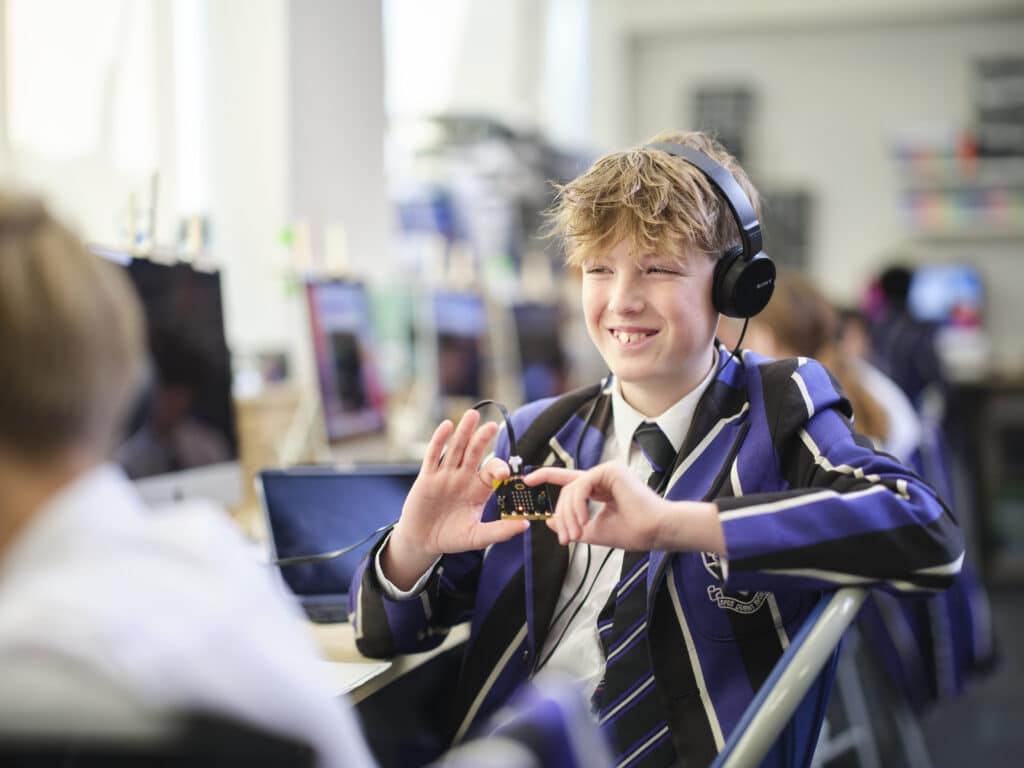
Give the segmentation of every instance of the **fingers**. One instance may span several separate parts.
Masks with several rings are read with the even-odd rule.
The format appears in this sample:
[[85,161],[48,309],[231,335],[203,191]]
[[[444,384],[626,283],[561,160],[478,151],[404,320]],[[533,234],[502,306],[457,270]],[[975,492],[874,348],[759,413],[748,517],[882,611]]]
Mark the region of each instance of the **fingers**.
[[534,470],[524,477],[524,483],[529,486],[535,486],[544,483],[549,483],[564,486],[572,482],[583,475],[583,471],[556,467],[545,467]]
[[493,422],[489,422],[482,425],[474,432],[470,441],[463,460],[465,465],[475,470],[479,467],[485,453],[491,441],[497,433],[499,428],[497,424]]
[[591,496],[591,483],[588,473],[578,473],[577,479],[565,486],[560,493],[554,515],[548,522],[549,528],[558,535],[560,543],[564,545],[570,541],[578,541],[583,534],[583,530],[590,518],[589,500]]
[[444,446],[454,427],[450,420],[445,419],[435,430],[428,444],[421,469],[421,473],[428,473],[436,471],[441,458]]
[[451,468],[457,468],[462,466],[469,443],[480,420],[480,413],[473,409],[469,409],[462,416],[450,440],[445,452],[445,465]]
[[523,533],[528,529],[530,524],[528,520],[498,520],[493,522],[481,523],[476,529],[474,548],[482,549],[493,544],[501,542]]

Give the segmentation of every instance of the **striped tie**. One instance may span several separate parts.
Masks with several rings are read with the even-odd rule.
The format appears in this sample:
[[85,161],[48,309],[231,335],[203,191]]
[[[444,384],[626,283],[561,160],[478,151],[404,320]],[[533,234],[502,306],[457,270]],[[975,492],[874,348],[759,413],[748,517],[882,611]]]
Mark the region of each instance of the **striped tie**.
[[[646,580],[649,552],[625,552],[620,580],[598,619],[598,631],[605,651],[606,665],[605,678],[595,694],[595,704],[601,726],[612,746],[617,766],[668,766],[674,764],[675,756],[663,708],[657,696],[647,642]],[[652,468],[647,484],[656,491],[675,459],[675,449],[656,424],[644,422],[635,431],[634,440]]]

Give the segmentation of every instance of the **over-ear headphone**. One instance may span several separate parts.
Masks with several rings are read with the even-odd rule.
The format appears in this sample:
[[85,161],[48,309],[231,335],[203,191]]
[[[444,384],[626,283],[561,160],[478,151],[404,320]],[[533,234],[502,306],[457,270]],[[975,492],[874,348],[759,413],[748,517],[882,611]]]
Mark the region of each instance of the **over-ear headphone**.
[[762,250],[762,237],[760,224],[750,200],[728,170],[704,153],[692,147],[672,142],[652,143],[645,148],[658,150],[683,159],[701,171],[727,204],[737,224],[741,245],[729,249],[718,257],[713,278],[712,299],[715,309],[722,314],[736,318],[748,318],[757,314],[767,305],[774,289],[776,270],[774,263]]

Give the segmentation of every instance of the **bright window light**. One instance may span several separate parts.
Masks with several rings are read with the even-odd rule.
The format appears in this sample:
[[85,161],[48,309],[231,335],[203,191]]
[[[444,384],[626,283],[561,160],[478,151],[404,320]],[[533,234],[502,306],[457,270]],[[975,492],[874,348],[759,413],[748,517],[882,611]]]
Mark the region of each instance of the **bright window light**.
[[6,47],[7,55],[8,133],[12,147],[54,160],[86,156],[106,151],[118,167],[127,171],[153,167],[155,139],[151,5],[141,0],[7,0]]

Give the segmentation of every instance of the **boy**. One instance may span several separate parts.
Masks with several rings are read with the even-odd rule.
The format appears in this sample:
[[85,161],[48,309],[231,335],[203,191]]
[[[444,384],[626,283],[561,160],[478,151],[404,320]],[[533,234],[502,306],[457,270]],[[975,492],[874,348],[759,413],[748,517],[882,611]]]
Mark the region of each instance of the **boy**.
[[[554,516],[545,524],[497,519],[491,483],[509,476],[507,434],[498,439],[494,457],[479,465],[497,429],[470,410],[457,425],[442,422],[430,441],[421,471],[395,528],[378,546],[360,574],[354,605],[358,647],[369,656],[411,652],[437,645],[450,625],[469,619],[473,622],[461,675],[454,693],[453,739],[460,740],[520,684],[547,667],[559,667],[582,681],[619,765],[708,765],[823,590],[846,584],[875,584],[893,590],[945,588],[959,569],[962,547],[956,522],[928,486],[852,431],[849,405],[824,369],[806,357],[775,362],[745,351],[738,359],[714,340],[720,309],[750,315],[760,307],[737,312],[729,278],[715,273],[735,261],[737,243],[748,249],[757,194],[736,161],[705,135],[693,133],[655,137],[656,144],[605,156],[561,191],[552,219],[567,243],[568,264],[582,271],[582,305],[590,336],[612,373],[602,384],[522,407],[512,417],[522,458],[536,469],[527,482],[560,485]],[[830,680],[824,673],[768,757],[769,764],[809,763]],[[699,151],[680,158],[679,145]]]

